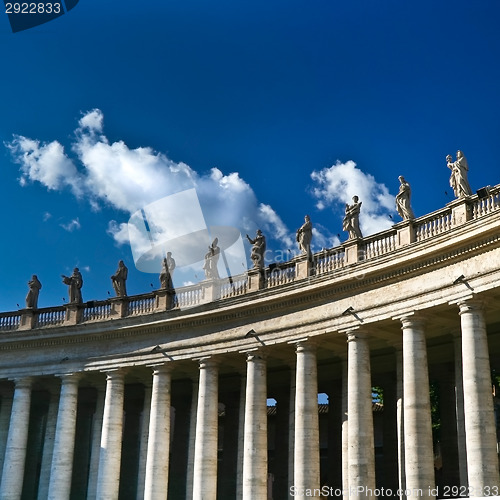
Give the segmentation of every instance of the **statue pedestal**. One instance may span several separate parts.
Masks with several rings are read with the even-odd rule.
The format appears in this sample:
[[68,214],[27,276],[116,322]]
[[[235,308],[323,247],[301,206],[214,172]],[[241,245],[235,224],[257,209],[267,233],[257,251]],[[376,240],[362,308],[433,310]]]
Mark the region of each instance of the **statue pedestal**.
[[415,241],[415,233],[413,225],[413,220],[404,220],[392,226],[397,231],[397,237],[396,244],[398,248],[406,246]]
[[220,282],[217,278],[212,280],[209,280],[201,282],[202,290],[202,303],[208,303],[220,299]]
[[264,276],[265,276],[265,269],[253,269],[248,272],[248,284],[247,291],[250,292],[256,291],[264,288],[265,282]]
[[114,317],[122,318],[126,316],[128,311],[128,297],[117,297],[109,299],[111,304],[111,316]]
[[470,220],[471,220],[472,216],[471,203],[469,197],[463,197],[455,200],[447,204],[446,206],[451,208],[451,227],[455,227],[461,225]]
[[311,261],[305,253],[300,259],[296,261],[295,273],[296,279],[303,279],[307,278],[311,276],[313,270],[313,266]]
[[30,308],[28,309],[24,309],[20,311],[21,315],[20,317],[20,321],[18,330],[28,330],[34,328],[35,324],[36,315],[34,309]]
[[345,263],[348,265],[356,263],[365,259],[363,254],[364,250],[364,245],[362,239],[357,238],[346,241],[346,242],[342,244],[345,252]]
[[173,298],[174,293],[173,290],[167,289],[159,289],[154,292],[156,297],[155,310],[156,312],[169,310],[172,308]]
[[65,312],[65,316],[64,325],[75,325],[81,322],[83,308],[81,304],[74,303],[70,303],[65,306],[66,311]]

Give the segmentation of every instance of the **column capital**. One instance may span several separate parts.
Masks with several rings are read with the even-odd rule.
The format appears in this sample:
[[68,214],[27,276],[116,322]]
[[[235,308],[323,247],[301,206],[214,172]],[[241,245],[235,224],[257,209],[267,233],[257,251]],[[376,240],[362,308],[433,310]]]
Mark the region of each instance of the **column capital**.
[[358,326],[342,330],[339,332],[345,335],[347,343],[358,340],[363,339],[367,339],[369,336],[369,330],[365,327]]
[[59,378],[60,378],[62,383],[79,382],[79,381],[82,377],[83,373],[81,372],[67,372],[65,373],[59,373],[54,375]]
[[481,299],[475,298],[470,298],[459,301],[455,303],[459,308],[459,315],[476,312],[482,312],[484,308],[484,303]]
[[250,362],[265,362],[267,357],[263,350],[259,348],[244,351],[240,351],[241,353],[246,354],[246,359],[247,363]]
[[294,345],[295,345],[295,349],[296,353],[303,352],[316,352],[316,343],[313,341],[308,337],[306,337],[299,339],[286,342],[289,344]]
[[199,363],[199,369],[214,368],[218,366],[219,362],[220,361],[211,356],[207,356],[205,357],[193,359]]
[[31,388],[33,381],[34,377],[30,376],[25,376],[27,377],[17,377],[10,379],[14,382],[16,390],[18,388]]
[[421,312],[417,311],[411,311],[391,318],[396,321],[400,321],[402,325],[402,329],[417,327],[423,327],[426,321],[426,317]]
[[151,368],[153,372],[153,375],[163,373],[169,373],[172,371],[172,367],[171,362],[167,361],[167,362],[160,363],[148,364],[147,367]]
[[125,375],[126,371],[126,369],[120,368],[116,368],[114,369],[107,369],[102,371],[106,376],[106,380],[121,379],[123,379]]

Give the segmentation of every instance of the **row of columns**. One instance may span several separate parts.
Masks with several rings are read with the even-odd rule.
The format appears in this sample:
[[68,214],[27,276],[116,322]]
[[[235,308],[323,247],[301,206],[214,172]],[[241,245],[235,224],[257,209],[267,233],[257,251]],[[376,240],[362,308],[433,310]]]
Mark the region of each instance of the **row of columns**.
[[[426,342],[423,319],[414,313],[400,318],[403,333],[398,366],[398,379],[403,381],[396,391],[402,404],[398,406],[398,453],[400,465],[399,484],[414,497],[431,498],[434,485],[433,453]],[[459,302],[462,336],[462,369],[467,480],[470,496],[481,496],[499,485],[497,452],[486,329],[480,303],[472,300]],[[342,427],[343,486],[347,496],[371,497],[376,488],[370,363],[369,334],[361,329],[347,331],[346,398],[347,419]],[[289,476],[292,496],[320,490],[319,424],[318,420],[316,347],[308,339],[296,342],[296,360],[291,398],[295,403],[290,420],[291,429],[290,449],[294,454]],[[241,460],[239,495],[244,500],[267,497],[267,387],[266,360],[261,350],[246,352],[247,362],[244,396],[244,405],[240,405],[243,441]],[[193,399],[196,415],[192,413],[194,433],[189,445],[188,460],[192,473],[188,480],[187,498],[198,500],[216,500],[217,494],[218,402],[218,366],[215,358],[204,358],[199,361],[199,380]],[[150,500],[165,499],[169,480],[169,455],[171,411],[171,362],[152,367],[152,378],[146,459],[144,474],[144,498]],[[119,495],[120,467],[122,451],[124,391],[124,370],[108,371],[101,427],[99,460],[96,478],[89,476],[89,484],[95,482],[95,498],[117,499]],[[70,498],[79,382],[80,374],[61,374],[61,387],[52,454],[47,498],[61,500]],[[0,498],[7,500],[18,500],[22,493],[31,399],[32,378],[16,379],[4,460]]]

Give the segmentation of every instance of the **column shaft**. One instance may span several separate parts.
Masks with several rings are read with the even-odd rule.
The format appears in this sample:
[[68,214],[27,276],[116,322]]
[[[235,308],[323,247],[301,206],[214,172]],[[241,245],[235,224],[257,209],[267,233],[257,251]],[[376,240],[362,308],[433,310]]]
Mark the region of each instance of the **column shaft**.
[[478,301],[469,300],[459,303],[461,323],[464,407],[469,491],[469,496],[488,496],[494,494],[493,487],[498,488],[499,482],[498,462],[496,446],[496,432],[494,418],[490,365],[486,330],[481,305]]
[[434,464],[430,404],[426,342],[422,321],[410,315],[409,317],[402,318],[403,342],[403,385],[405,464],[406,489],[410,491],[412,497],[430,498],[430,488],[434,488]]
[[78,394],[78,384],[79,376],[74,374],[62,375],[62,380],[53,452],[48,497],[51,500],[60,500],[69,499],[71,488],[71,482],[74,450]]
[[348,333],[348,411],[348,468],[349,488],[363,488],[357,493],[358,498],[365,498],[373,496],[368,491],[375,489],[375,468],[372,401],[370,361],[370,355],[367,336],[359,331]]
[[147,500],[165,500],[168,487],[169,458],[170,444],[170,423],[171,383],[170,366],[164,365],[159,367],[155,367],[153,371],[153,379],[150,418],[148,445],[146,467],[145,490],[144,498]]
[[3,500],[17,500],[21,497],[23,484],[27,445],[30,413],[31,397],[31,384],[32,382],[30,378],[15,380],[15,388],[10,422],[3,468],[2,481],[0,489],[0,498]]
[[97,499],[118,500],[119,490],[122,436],[123,426],[124,390],[124,374],[120,371],[107,372],[106,393],[104,407],[101,441],[101,445],[97,484]]
[[252,500],[258,498],[267,498],[267,394],[266,371],[266,362],[259,354],[249,353],[247,359],[247,377],[245,411],[244,430],[243,487],[243,500]]
[[316,351],[314,346],[301,342],[296,346],[296,379],[295,402],[295,439],[294,462],[294,481],[295,491],[299,493],[307,489],[316,490],[320,488],[319,451],[319,430],[318,407],[317,376]]
[[201,359],[200,363],[199,386],[196,427],[194,462],[193,495],[193,500],[216,500],[217,488],[218,407],[218,369],[216,363],[211,359]]

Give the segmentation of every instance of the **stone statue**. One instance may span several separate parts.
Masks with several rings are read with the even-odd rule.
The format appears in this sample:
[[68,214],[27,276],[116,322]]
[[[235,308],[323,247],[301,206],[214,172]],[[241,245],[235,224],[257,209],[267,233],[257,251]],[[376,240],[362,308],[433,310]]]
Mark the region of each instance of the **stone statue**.
[[83,279],[81,274],[78,268],[74,268],[72,275],[68,277],[69,276],[62,275],[63,281],[64,284],[68,285],[69,301],[71,303],[75,303],[80,304],[83,302],[82,298],[81,289],[83,285]]
[[400,182],[399,192],[396,196],[396,207],[399,214],[403,220],[409,220],[415,218],[414,213],[412,209],[410,204],[411,190],[410,184],[405,180],[403,176],[399,176],[398,178]]
[[206,279],[219,279],[219,275],[217,267],[218,262],[220,255],[220,248],[217,246],[218,242],[218,238],[215,238],[211,245],[207,248],[209,250],[205,256],[205,259],[203,267],[205,274]]
[[38,279],[36,275],[33,275],[31,280],[28,283],[29,291],[26,297],[26,308],[31,308],[36,309],[38,300],[39,292],[42,287],[41,283]]
[[173,282],[172,278],[174,270],[176,266],[175,260],[173,258],[171,252],[167,252],[167,256],[163,260],[162,269],[159,277],[161,285],[161,289],[173,289]]
[[265,258],[266,244],[266,239],[259,228],[256,233],[256,237],[252,240],[247,234],[246,236],[248,240],[252,245],[251,254],[251,259],[253,263],[253,267],[256,269],[263,269],[265,264],[264,262]]
[[349,233],[348,239],[362,238],[362,234],[359,225],[359,219],[360,209],[362,202],[359,202],[358,196],[354,196],[352,199],[354,203],[352,205],[346,204],[345,209],[345,215],[343,221],[343,230]]
[[452,163],[452,159],[451,155],[447,155],[446,159],[448,168],[451,170],[450,183],[456,197],[459,198],[472,195],[472,191],[468,182],[467,173],[469,169],[467,161],[461,150],[457,150],[457,154],[456,161]]
[[118,268],[116,272],[111,277],[113,287],[115,291],[117,297],[124,297],[127,295],[126,290],[126,282],[128,275],[128,269],[124,263],[121,259],[118,264]]
[[296,240],[298,243],[299,248],[303,254],[311,255],[311,247],[310,249],[312,238],[312,224],[308,215],[306,215],[304,224],[297,230],[296,236]]

